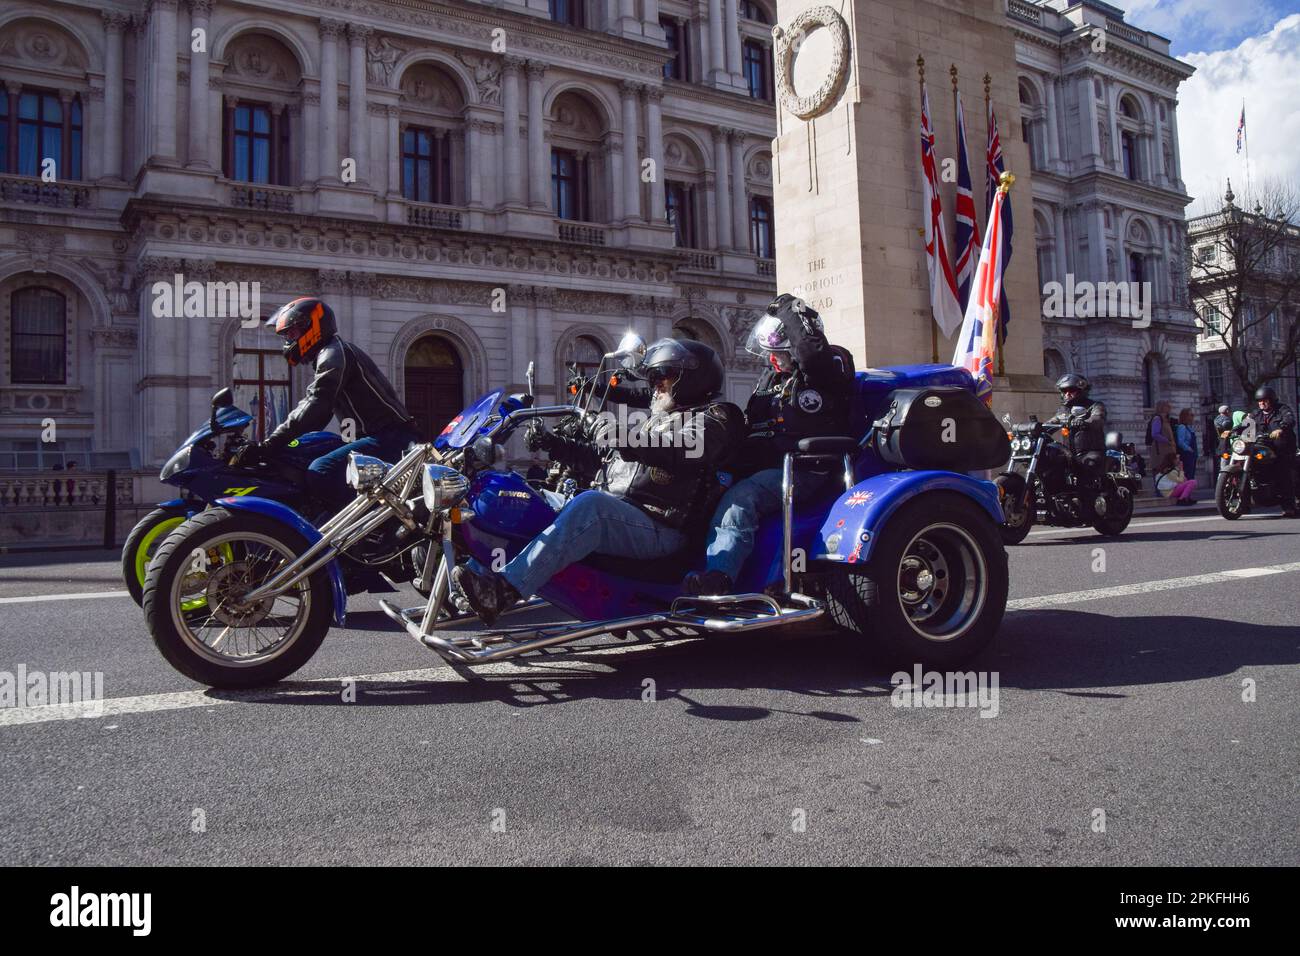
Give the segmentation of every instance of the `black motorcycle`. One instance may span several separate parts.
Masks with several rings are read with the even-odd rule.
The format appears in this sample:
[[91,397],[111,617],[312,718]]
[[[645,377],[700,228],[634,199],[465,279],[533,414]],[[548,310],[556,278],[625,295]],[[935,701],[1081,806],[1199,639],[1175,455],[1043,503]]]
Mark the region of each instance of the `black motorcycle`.
[[1012,452],[1008,470],[995,479],[1005,518],[1000,530],[1005,544],[1019,544],[1025,539],[1035,522],[1061,527],[1091,526],[1102,535],[1113,536],[1122,533],[1132,519],[1135,496],[1142,482],[1135,464],[1135,447],[1115,431],[1107,434],[1106,472],[1097,478],[1077,464],[1070,433],[1087,410],[1075,407],[1069,423],[1042,422],[1032,415],[1028,423],[1012,424],[1005,415]]
[[1256,436],[1255,421],[1247,418],[1233,431],[1228,440],[1228,448],[1222,455],[1223,465],[1216,482],[1215,501],[1219,515],[1228,520],[1235,520],[1250,512],[1252,508],[1281,504],[1276,488],[1280,468],[1291,467],[1296,478],[1300,478],[1300,456],[1288,455],[1289,461],[1283,461],[1274,440],[1266,436]]

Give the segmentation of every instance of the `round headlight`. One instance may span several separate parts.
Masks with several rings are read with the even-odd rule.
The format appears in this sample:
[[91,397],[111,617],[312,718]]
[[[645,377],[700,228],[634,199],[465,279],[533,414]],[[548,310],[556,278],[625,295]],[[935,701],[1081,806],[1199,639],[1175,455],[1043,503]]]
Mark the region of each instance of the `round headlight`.
[[187,469],[190,462],[192,447],[187,445],[179,450],[167,461],[162,470],[159,477],[160,481],[166,481],[172,476]]
[[432,512],[457,505],[467,494],[469,483],[468,478],[456,470],[445,465],[431,464],[426,466],[423,481],[423,497],[426,507]]
[[1248,443],[1243,439],[1238,439],[1233,442],[1232,448],[1234,453],[1239,454],[1244,454]]
[[346,479],[349,486],[359,491],[365,491],[378,485],[393,466],[377,458],[352,452],[349,456],[349,461],[346,472]]

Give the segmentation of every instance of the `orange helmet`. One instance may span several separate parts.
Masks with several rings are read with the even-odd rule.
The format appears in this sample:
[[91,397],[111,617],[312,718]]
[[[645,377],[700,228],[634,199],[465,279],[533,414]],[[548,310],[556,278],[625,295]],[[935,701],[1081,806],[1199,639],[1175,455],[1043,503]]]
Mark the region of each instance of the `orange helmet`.
[[266,326],[284,339],[283,354],[290,366],[309,362],[322,345],[334,337],[338,330],[336,317],[331,308],[319,298],[302,297],[293,300],[279,308],[266,322]]

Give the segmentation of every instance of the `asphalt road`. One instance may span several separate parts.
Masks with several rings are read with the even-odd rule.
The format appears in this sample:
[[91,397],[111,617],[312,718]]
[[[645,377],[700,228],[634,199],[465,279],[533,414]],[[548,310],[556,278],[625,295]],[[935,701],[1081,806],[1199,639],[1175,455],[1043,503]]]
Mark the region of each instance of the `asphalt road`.
[[[124,593],[87,599],[70,595],[120,591],[115,557],[101,552],[0,556],[0,671],[102,671],[106,712],[97,718],[50,719],[50,710],[0,708],[0,858],[9,864],[691,863],[988,864],[1297,864],[1300,860],[1300,521],[1257,516],[1234,523],[1200,515],[1138,519],[1122,539],[1107,541],[1089,532],[1040,531],[1011,553],[1012,603],[997,643],[968,667],[998,675],[997,717],[969,708],[892,707],[890,669],[873,662],[858,638],[822,634],[774,634],[612,646],[497,665],[468,681],[388,623],[371,595],[354,598],[347,630],[334,630],[311,664],[278,688],[243,694],[207,692],[171,671],[150,643],[137,609]],[[357,701],[344,702],[342,678],[356,677]]]

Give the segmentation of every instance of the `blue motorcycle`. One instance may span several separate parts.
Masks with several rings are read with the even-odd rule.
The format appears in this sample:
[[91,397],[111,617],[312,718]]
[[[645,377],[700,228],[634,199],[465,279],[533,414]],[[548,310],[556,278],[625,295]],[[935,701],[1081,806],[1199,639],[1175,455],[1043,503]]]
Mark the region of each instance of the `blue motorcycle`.
[[[685,574],[704,565],[703,537],[678,554],[649,563],[632,556],[593,555],[566,568],[542,587],[536,597],[576,618],[575,622],[469,631],[458,628],[449,572],[471,556],[488,567],[516,554],[554,519],[564,497],[501,467],[506,439],[533,419],[592,415],[591,405],[536,406],[530,394],[488,393],[459,414],[433,443],[414,447],[395,465],[354,454],[347,478],[359,496],[318,530],[284,503],[250,495],[227,499],[188,522],[174,555],[149,567],[145,619],[156,645],[173,667],[200,683],[227,688],[257,686],[283,679],[312,658],[333,623],[344,623],[346,596],[340,562],[368,534],[393,523],[434,540],[423,571],[432,586],[425,605],[403,609],[382,601],[383,611],[414,638],[457,666],[493,662],[597,635],[658,628],[687,629],[703,636],[819,622],[851,630],[898,659],[941,666],[958,664],[988,645],[1000,626],[1008,591],[1007,561],[998,528],[1003,517],[995,484],[963,473],[1000,466],[1010,453],[1005,431],[976,397],[970,373],[947,365],[916,365],[857,372],[857,434],[804,440],[784,461],[782,513],[760,526],[755,548],[732,595],[685,596],[680,587]],[[208,603],[201,613],[186,612],[186,553],[195,548],[211,556],[201,584]],[[809,466],[832,467],[841,480],[828,490],[796,498],[795,473]],[[622,359],[631,347],[622,344],[605,362]]]
[[285,503],[300,510],[306,505],[305,473],[312,460],[344,444],[340,435],[322,431],[307,433],[290,443],[277,458],[254,465],[235,466],[231,462],[239,448],[246,443],[244,432],[252,422],[252,415],[235,407],[230,388],[223,388],[214,395],[210,420],[187,438],[161,469],[160,481],[181,488],[182,496],[161,503],[134,526],[124,541],[121,558],[123,580],[137,605],[141,604],[147,568],[160,543],[186,520],[223,497],[253,495]]

